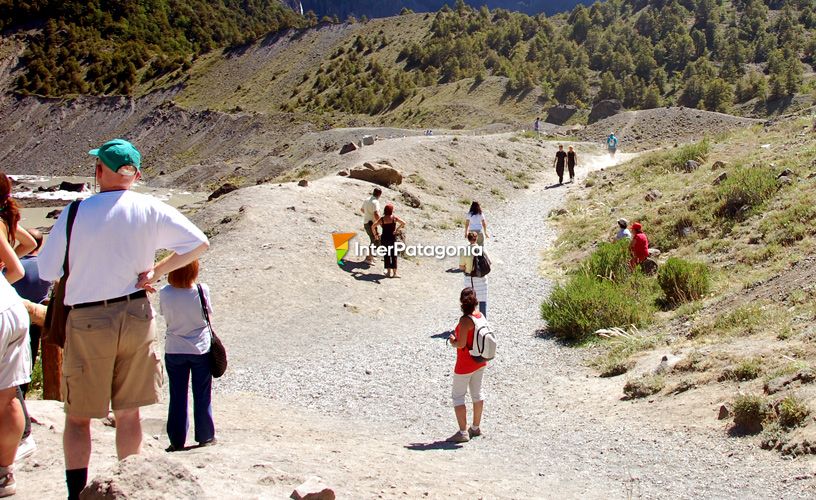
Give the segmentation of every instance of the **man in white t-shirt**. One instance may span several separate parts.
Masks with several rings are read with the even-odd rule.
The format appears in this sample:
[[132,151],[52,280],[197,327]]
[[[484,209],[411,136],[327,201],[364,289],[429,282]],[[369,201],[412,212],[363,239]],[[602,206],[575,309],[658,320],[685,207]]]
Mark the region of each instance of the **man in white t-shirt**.
[[[363,215],[364,228],[369,238],[371,247],[376,247],[379,243],[379,238],[376,230],[372,227],[374,222],[380,218],[380,210],[379,199],[382,193],[381,189],[378,187],[373,190],[372,195],[364,202],[360,210]],[[366,258],[366,263],[371,264],[375,261],[373,256],[370,252]]]
[[[81,202],[71,231],[65,301],[70,310],[67,321],[62,380],[66,417],[63,439],[69,500],[78,497],[86,482],[91,449],[90,418],[104,418],[112,407],[116,421],[116,446],[119,460],[141,452],[142,436],[139,408],[159,402],[162,383],[162,368],[156,343],[154,314],[145,292],[155,291],[152,284],[161,276],[198,258],[209,246],[206,236],[177,210],[151,197],[129,191],[141,174],[141,155],[131,143],[116,138],[89,152],[96,159],[95,174],[101,192]],[[66,251],[67,209],[55,224],[39,255],[40,276],[48,281],[60,278]],[[155,252],[160,249],[172,250],[169,256],[154,264]]]

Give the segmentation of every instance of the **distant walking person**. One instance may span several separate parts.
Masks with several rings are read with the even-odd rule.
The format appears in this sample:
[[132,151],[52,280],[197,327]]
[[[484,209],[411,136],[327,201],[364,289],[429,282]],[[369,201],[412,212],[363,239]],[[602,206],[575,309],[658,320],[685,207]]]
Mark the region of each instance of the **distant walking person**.
[[474,231],[477,235],[477,239],[476,243],[480,246],[484,245],[485,238],[489,238],[487,231],[487,223],[480,205],[478,201],[473,201],[467,214],[466,213],[465,226],[465,238],[469,240],[469,233]]
[[574,182],[575,174],[575,168],[577,164],[577,155],[574,150],[573,146],[569,146],[567,154],[567,161],[568,171],[570,179],[570,183]]
[[211,402],[212,375],[210,365],[211,333],[203,312],[205,306],[210,316],[212,312],[209,288],[206,284],[195,284],[200,264],[196,260],[168,274],[168,284],[160,290],[160,313],[165,317],[167,326],[165,346],[165,361],[169,383],[169,401],[167,431],[170,444],[166,451],[184,450],[188,428],[188,384],[192,376],[193,411],[195,430],[195,440],[201,447],[216,442]]
[[487,287],[487,276],[472,276],[475,252],[474,248],[479,246],[477,243],[477,234],[472,231],[468,233],[468,240],[470,244],[470,255],[462,255],[460,258],[459,269],[464,271],[464,288],[471,287],[476,294],[480,311],[486,318],[488,292]]
[[381,245],[386,248],[386,254],[384,258],[384,266],[386,270],[386,276],[390,278],[397,277],[397,263],[396,236],[397,231],[405,226],[405,222],[393,214],[394,210],[394,205],[389,203],[384,207],[384,216],[376,220],[372,226],[372,231],[376,230],[378,226],[382,227]]
[[533,129],[537,136],[537,138],[540,138],[541,132],[541,122],[540,117],[537,117],[534,122],[533,127]]
[[[464,288],[460,294],[460,306],[463,314],[455,328],[454,333],[449,339],[450,344],[457,349],[457,353],[453,379],[452,398],[459,430],[446,440],[450,442],[460,443],[467,442],[471,438],[482,435],[480,425],[484,403],[483,396],[481,390],[486,361],[477,362],[471,355],[469,351],[473,345],[475,330],[488,322],[480,312],[476,311],[478,300],[473,288]],[[473,406],[473,418],[471,427],[467,428],[467,411],[464,400],[469,389]]]
[[618,138],[613,134],[615,133],[611,133],[607,138],[606,142],[608,151],[611,157],[614,158],[618,147],[619,142]]
[[555,156],[554,165],[559,181],[559,185],[563,183],[564,170],[565,166],[565,162],[567,157],[567,153],[563,149],[563,145],[559,144],[558,147],[558,151]]
[[632,256],[630,263],[630,267],[633,269],[645,261],[649,256],[649,243],[647,238],[642,229],[642,224],[635,222],[637,223],[632,224],[632,231],[634,235],[630,244],[630,249]]
[[[197,259],[209,246],[207,237],[179,211],[153,197],[134,192],[130,189],[141,176],[141,155],[129,141],[115,139],[88,153],[95,158],[95,178],[102,191],[82,201],[78,207],[67,249],[67,222],[71,209],[62,211],[39,255],[40,274],[43,279],[56,280],[63,275],[63,263],[67,257],[69,276],[66,283],[64,303],[70,309],[65,329],[62,393],[68,395],[64,404],[65,424],[63,439],[68,500],[76,500],[86,484],[91,453],[91,418],[106,418],[111,407],[116,421],[116,449],[119,460],[141,453],[143,437],[139,407],[155,404],[160,400],[163,377],[156,339],[154,312],[145,292],[155,290],[153,284],[164,275]],[[158,249],[171,250],[163,260],[154,262]]]
[[623,239],[632,240],[632,234],[628,227],[628,221],[623,218],[617,220],[618,232],[616,233],[615,240],[616,241]]
[[[379,242],[379,237],[376,231],[372,229],[374,222],[380,218],[380,210],[379,199],[382,193],[381,189],[378,187],[373,190],[372,195],[364,202],[360,210],[363,215],[364,228],[369,238],[371,247],[372,248],[377,246]],[[375,261],[373,255],[369,253],[365,260],[366,263],[371,264]]]

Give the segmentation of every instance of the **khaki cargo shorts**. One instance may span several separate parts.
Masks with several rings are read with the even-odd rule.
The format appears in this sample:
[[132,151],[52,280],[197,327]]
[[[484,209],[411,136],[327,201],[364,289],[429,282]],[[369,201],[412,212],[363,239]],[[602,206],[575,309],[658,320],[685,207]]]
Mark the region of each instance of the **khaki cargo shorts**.
[[70,310],[66,326],[66,339],[63,363],[62,390],[65,401],[65,412],[72,416],[90,418],[104,418],[110,409],[117,410],[131,409],[158,403],[160,399],[163,376],[163,371],[157,348],[154,315],[150,302],[145,297],[116,303]]

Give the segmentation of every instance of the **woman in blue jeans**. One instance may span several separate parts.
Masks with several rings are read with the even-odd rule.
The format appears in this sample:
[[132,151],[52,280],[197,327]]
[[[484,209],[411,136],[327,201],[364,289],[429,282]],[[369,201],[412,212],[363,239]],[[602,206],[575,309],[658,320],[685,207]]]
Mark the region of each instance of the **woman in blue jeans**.
[[[211,403],[212,378],[209,355],[211,334],[204,316],[198,288],[195,283],[200,268],[197,260],[168,274],[168,284],[160,290],[160,310],[166,321],[167,327],[165,349],[165,358],[170,394],[167,428],[170,445],[166,450],[170,452],[184,449],[188,427],[188,386],[191,375],[192,382],[195,434],[195,439],[201,447],[215,443],[215,433]],[[209,289],[206,284],[201,284],[205,306],[211,316]]]

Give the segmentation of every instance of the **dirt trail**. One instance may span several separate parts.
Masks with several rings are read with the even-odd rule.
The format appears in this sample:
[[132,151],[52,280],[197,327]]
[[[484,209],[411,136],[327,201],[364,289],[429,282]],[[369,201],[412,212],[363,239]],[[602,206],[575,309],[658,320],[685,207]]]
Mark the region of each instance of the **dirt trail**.
[[[215,414],[220,444],[216,447],[171,455],[193,471],[211,498],[255,498],[286,495],[309,474],[321,475],[345,498],[405,497],[566,498],[734,498],[807,498],[816,493],[812,460],[786,462],[748,442],[727,437],[714,415],[694,406],[684,422],[650,409],[648,404],[620,401],[622,380],[598,379],[583,364],[582,353],[541,336],[540,302],[553,285],[537,272],[541,254],[556,237],[546,218],[576,186],[553,186],[549,170],[509,202],[486,208],[491,235],[486,246],[495,264],[489,279],[488,317],[501,336],[501,352],[486,372],[485,436],[459,447],[441,442],[455,429],[449,394],[454,353],[443,340],[458,316],[456,299],[464,281],[453,259],[402,259],[399,279],[384,279],[380,264],[370,269],[353,256],[343,269],[334,264],[329,232],[359,230],[358,207],[371,185],[335,176],[312,181],[307,189],[288,184],[257,186],[232,193],[202,211],[197,220],[204,227],[217,230],[201,277],[213,289],[216,327],[230,347],[231,371],[216,383]],[[21,468],[20,481],[35,498],[60,496],[62,486],[57,426],[34,431],[43,444],[38,464]],[[401,215],[412,220],[411,241],[427,244],[462,241],[461,227],[442,232],[423,229],[419,211],[402,210]],[[162,454],[164,404],[147,410],[148,453]],[[92,476],[113,459],[110,430],[99,428]],[[609,159],[584,155],[579,181],[589,169],[609,166]],[[476,470],[478,479],[456,480]],[[399,195],[386,189],[386,201]]]

